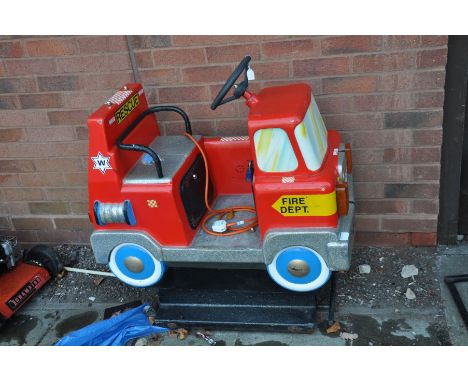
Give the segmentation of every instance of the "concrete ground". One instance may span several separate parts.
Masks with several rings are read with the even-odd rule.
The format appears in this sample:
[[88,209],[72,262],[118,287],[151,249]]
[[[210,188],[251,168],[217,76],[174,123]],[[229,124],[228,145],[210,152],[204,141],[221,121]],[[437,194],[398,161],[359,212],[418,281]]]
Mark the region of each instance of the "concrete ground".
[[[445,313],[450,335],[451,342],[455,345],[468,345],[468,330],[465,326],[461,318],[457,308],[451,296],[447,287],[443,281],[444,276],[468,274],[468,243],[466,242],[456,247],[448,248],[439,250],[440,255],[437,259],[437,267],[439,274],[438,278],[441,280],[441,296],[444,303]],[[455,284],[466,307],[468,308],[468,282]]]
[[[467,333],[443,284],[443,276],[450,274],[468,273],[468,247],[460,251],[435,250],[428,248],[387,249],[379,248],[356,249],[350,271],[338,274],[337,289],[337,316],[341,329],[328,335],[325,330],[327,325],[324,320],[313,334],[224,331],[209,331],[210,336],[220,345],[366,345],[468,345]],[[136,300],[154,302],[157,290],[153,288],[139,289],[128,287],[115,278],[102,279],[96,276],[67,272],[64,277],[53,281],[43,289],[7,323],[0,330],[0,345],[51,345],[68,333],[103,318],[105,308]],[[89,269],[106,269],[95,265],[91,250],[87,247],[61,246],[57,248],[66,265]],[[174,334],[148,338],[142,343],[155,346],[174,345],[209,345],[206,341],[197,337],[195,332],[190,332],[183,340]],[[418,276],[403,278],[400,273],[403,266],[412,264],[418,268]],[[370,273],[359,273],[358,267],[363,264],[370,264]],[[406,294],[408,287],[416,294],[416,299],[408,299]],[[468,287],[462,291],[468,297]]]

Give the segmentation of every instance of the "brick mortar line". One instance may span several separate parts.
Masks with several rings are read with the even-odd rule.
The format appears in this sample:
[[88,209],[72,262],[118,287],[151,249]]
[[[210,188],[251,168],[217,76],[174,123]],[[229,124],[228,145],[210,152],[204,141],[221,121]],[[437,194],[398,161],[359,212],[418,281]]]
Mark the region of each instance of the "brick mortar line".
[[[336,79],[340,79],[360,77],[370,77],[374,76],[382,79],[381,76],[383,72],[375,74],[367,75],[368,74],[351,73],[347,75],[326,76],[296,77],[290,77],[291,80],[297,79],[302,80],[313,80]],[[219,85],[222,83],[210,83],[205,85],[201,83],[182,83],[178,82],[171,85],[147,85],[146,88],[157,89],[172,89],[195,88],[205,87],[209,88],[214,85]],[[385,72],[390,74],[397,73],[423,73],[436,72],[445,74],[445,70],[435,69],[434,70],[416,71],[414,70]],[[272,79],[268,80],[256,80],[259,84],[266,83],[283,82],[285,79]],[[444,91],[444,88],[430,88],[426,91]],[[76,91],[68,91],[68,93],[72,93]],[[43,94],[46,92],[39,92],[39,94]],[[425,91],[425,89],[421,89],[421,91]],[[48,93],[56,93],[52,91]],[[390,89],[388,92],[392,92]],[[410,90],[414,88],[410,88]]]
[[[338,128],[332,129],[341,132],[359,132],[382,131],[406,131],[410,130],[414,131],[419,130],[442,130],[442,124],[434,127],[422,127],[414,128],[410,126],[403,128],[387,128],[383,127],[364,129],[355,129],[351,128],[347,129],[345,123],[342,128]],[[234,117],[232,118],[221,119],[207,120],[200,120],[194,119],[190,121],[194,123],[209,122],[223,122],[238,121],[242,121],[241,117]],[[159,119],[162,124],[171,124],[173,125],[179,123],[179,121],[173,120],[163,120]],[[354,115],[354,113],[348,113],[344,114],[328,114],[324,116],[330,117],[339,116],[345,116]],[[402,110],[401,112],[413,111],[415,109],[409,109],[407,110]],[[240,135],[247,135],[247,127],[246,125],[245,134]],[[368,115],[365,113],[359,113],[359,115]],[[239,125],[240,128],[244,126]],[[382,112],[385,113],[390,113],[388,112]]]
[[[326,76],[304,77],[295,77],[268,79],[262,80],[262,82],[268,82],[271,86],[275,86],[273,82],[287,82],[302,83],[308,81],[341,78],[367,77],[367,75],[361,75],[350,75],[336,76],[330,75]],[[185,88],[207,86],[218,86],[223,84],[223,82],[192,82],[188,83],[182,82],[176,82],[173,86],[169,84],[153,85],[146,85],[143,80],[142,85],[146,88],[152,88],[156,89],[165,88]],[[18,95],[29,95],[52,94],[62,93],[62,90],[49,90],[45,91],[36,91],[31,92],[27,91],[21,92],[16,92],[2,93],[1,95],[11,96]],[[65,91],[68,95],[71,94],[108,92],[113,95],[119,88],[110,88],[102,90],[86,90],[86,88]],[[418,92],[433,91],[444,91],[443,87],[434,87],[425,89],[409,88],[409,90],[413,90]],[[319,93],[318,96],[323,95],[339,95],[344,93],[329,93],[327,94]],[[411,73],[411,71],[401,71],[400,73]],[[384,92],[393,93],[396,91],[389,90]],[[396,72],[385,72],[388,74],[398,73]],[[31,77],[20,77],[23,78],[27,78],[36,79],[30,76]],[[356,92],[351,94],[364,94],[362,93]],[[434,70],[434,72],[438,72],[440,70]]]
[[[389,90],[362,92],[357,91],[351,92],[322,93],[315,93],[313,97],[320,98],[328,98],[340,96],[350,96],[373,95],[380,95],[384,94],[393,95],[409,94],[432,93],[444,93],[444,90],[439,88],[419,89],[410,88],[406,90],[394,90],[396,91]],[[212,101],[210,100],[195,100],[193,101],[181,101],[180,104],[187,103],[207,103]],[[162,89],[185,89],[189,90],[193,86],[179,86],[175,87],[168,87]],[[157,88],[160,90],[163,88]]]
[[[50,39],[55,40],[61,39],[61,40],[84,39],[88,38],[105,37],[115,37],[126,36],[124,35],[69,35],[63,36],[49,35],[45,36],[24,37],[20,37],[12,38],[0,39],[0,42],[8,42],[23,41],[27,42],[32,41],[42,41]],[[312,37],[320,38],[339,37],[340,35],[320,35]],[[225,36],[230,37],[233,35],[192,35],[195,36],[209,36],[207,37],[216,36]],[[171,42],[174,35],[163,34],[159,36],[167,36],[171,38]],[[151,37],[155,35],[141,35],[144,37]],[[269,35],[252,35],[255,36],[271,36]],[[279,41],[277,40],[267,40],[270,41]],[[183,36],[190,36],[188,35],[180,35]],[[248,36],[246,35],[238,35],[241,36]],[[297,38],[296,36],[291,38]]]
[[[415,180],[407,181],[401,180],[403,181],[385,181],[378,184],[385,185],[389,184],[392,185],[396,184],[413,185],[440,185],[440,181],[419,181]],[[432,197],[427,197],[413,196],[411,197],[406,197],[403,199],[416,199],[427,200],[438,200],[438,196]],[[371,181],[356,181],[353,179],[354,184],[369,184],[376,185],[376,183]],[[385,199],[384,195],[383,197],[376,198],[379,199]]]
[[[108,71],[90,71],[70,72],[66,72],[58,73],[56,72],[48,74],[42,74],[32,73],[25,75],[17,75],[0,77],[6,79],[23,79],[30,78],[33,76],[44,78],[54,77],[73,76],[80,76],[84,77],[88,75],[90,76],[114,74],[127,73],[132,73],[131,67],[127,69],[120,69]],[[47,91],[50,92],[55,92],[53,91]]]
[[[418,168],[422,166],[429,167],[440,164],[437,162],[425,162],[420,164],[418,163],[413,163],[405,162],[401,163],[391,162],[392,163],[386,162],[381,162],[379,163],[353,163],[353,167],[357,167],[363,170],[373,168],[382,168],[384,169],[390,167],[395,167],[400,168],[406,166],[408,170],[412,170],[416,167]],[[434,182],[439,183],[439,180],[419,180],[412,177],[412,181],[419,182],[428,183],[432,183]],[[355,182],[360,183],[369,183],[366,181],[361,181],[358,179],[354,179]],[[397,181],[391,181],[397,183]]]
[[[445,45],[404,49],[355,52],[336,53],[327,55],[322,53],[308,57],[280,57],[262,58],[252,63],[253,70],[256,63],[261,64],[275,62],[293,62],[329,58],[333,59],[338,58],[352,58],[365,56],[384,55],[394,55],[402,53],[417,53],[429,51],[435,51],[448,48],[446,43]],[[179,51],[195,49],[203,49],[207,54],[206,50],[213,46],[208,46],[204,45],[195,47],[191,46],[183,47],[170,47],[158,48],[136,49],[136,53],[141,53],[148,52],[152,53],[156,52],[173,51]],[[233,65],[238,63],[240,61],[228,61],[210,62],[206,56],[207,65]],[[241,46],[245,44],[229,44],[218,47],[224,47]],[[263,49],[262,43],[258,43],[261,54]],[[155,65],[158,68],[167,67]],[[192,67],[197,67],[201,65],[191,65]],[[189,67],[189,65],[182,65],[185,67]],[[306,40],[308,39],[303,39],[298,41]]]
[[[378,128],[362,129],[346,129],[346,125],[342,128],[336,128],[332,129],[342,133],[342,132],[349,133],[358,133],[385,132],[407,132],[405,131],[417,132],[426,131],[437,132],[442,130],[442,125],[434,126],[420,127],[414,128],[410,126],[406,127],[398,128],[386,128],[382,127]],[[36,143],[42,144],[51,143],[62,143],[81,142],[85,142],[89,139],[74,139],[70,140],[51,141],[45,142],[41,141]],[[37,131],[37,128],[28,128],[22,127],[8,127],[0,128],[0,130],[24,130],[25,132],[30,131]],[[0,145],[4,144],[21,143],[31,143],[27,140],[17,140],[19,141],[1,142],[0,141]],[[177,121],[168,121],[163,124],[176,125],[181,124]],[[62,126],[58,128],[65,130],[69,128],[68,126]],[[55,126],[49,126],[44,129],[53,129]],[[424,146],[433,147],[439,145],[422,145]],[[237,121],[237,119],[232,120],[223,120],[226,121]],[[247,127],[245,133],[246,136],[248,132]],[[222,129],[224,129],[220,126],[217,126]],[[237,137],[238,135],[232,135]]]
[[[401,216],[407,217],[407,215],[411,212],[405,213],[394,212],[390,213],[385,213],[385,215],[382,215],[382,213],[366,213],[362,212],[364,213],[359,213],[360,216],[371,217],[380,217],[384,218],[389,214],[392,220],[393,219],[398,219],[400,215]],[[415,215],[418,217],[422,216],[420,215],[427,216],[432,216],[436,217],[438,215],[434,213],[412,213],[410,214]]]
[[[363,148],[358,146],[353,147],[353,151],[367,151],[383,149],[388,148],[425,148],[429,149],[440,148],[442,145],[415,145],[414,142],[410,142],[411,145],[405,146],[407,145],[391,146],[375,146]],[[88,140],[70,140],[48,141],[32,141],[26,140],[24,141],[20,141],[0,142],[0,147],[3,147],[3,145],[9,145],[17,143],[20,144],[32,144],[43,145],[58,144],[63,143],[65,144],[83,142]],[[371,131],[380,131],[378,132],[397,130],[395,129],[370,129],[368,130],[335,130],[341,133],[343,132],[356,133],[354,132],[368,133]],[[32,158],[36,159],[49,158],[57,158],[55,157],[16,157],[13,159],[27,159]],[[64,157],[62,158],[84,158],[81,155]],[[10,157],[0,157],[0,161],[6,159],[10,160]],[[211,135],[208,137],[215,137],[218,135]],[[412,131],[410,127],[406,130]],[[405,129],[399,129],[399,133],[400,132]],[[436,130],[429,130],[432,131],[438,131]]]
[[[430,128],[424,129],[415,129],[408,127],[409,128],[395,129],[388,128],[370,129],[365,130],[361,129],[332,129],[341,133],[370,133],[374,131],[379,133],[384,132],[388,132],[392,131],[396,132],[415,131],[430,131],[434,132],[442,130],[440,128],[434,129]],[[38,144],[64,143],[83,142],[87,141],[87,139],[77,139],[75,138],[71,140],[66,139],[51,141],[30,141],[29,139],[23,140],[12,141],[4,142],[0,142],[0,145],[5,144],[7,145],[16,143],[23,144],[37,143]],[[409,147],[426,148],[440,147],[440,145],[429,145],[425,145],[407,146],[397,146],[400,147]],[[207,137],[216,137],[216,135],[207,135]],[[221,129],[220,132],[224,129],[220,126],[216,126]],[[25,128],[11,128],[14,129],[23,129]],[[403,142],[402,145],[406,145],[406,142]],[[27,131],[31,131],[31,129],[25,129]],[[414,144],[413,142],[409,142],[410,144]],[[381,147],[387,147],[385,146],[378,146]],[[9,130],[7,127],[5,130]],[[367,149],[373,149],[368,147]],[[237,135],[231,135],[234,136],[239,136]]]
[[[419,109],[404,109],[400,111],[379,111],[375,112],[369,111],[364,111],[344,113],[328,114],[322,113],[322,115],[327,116],[347,116],[351,114],[356,115],[369,115],[378,116],[383,113],[392,112],[399,112],[416,111]],[[198,119],[194,118],[193,121],[201,122],[224,121],[241,121],[246,122],[246,119],[239,116],[240,117],[221,117],[213,119]],[[431,108],[431,110],[427,109],[423,109],[423,111],[443,111],[443,107],[439,108]],[[172,123],[170,124],[180,123],[180,121],[174,120],[165,120],[164,123]],[[424,127],[422,128],[414,128],[414,130],[421,129],[429,129]],[[432,129],[437,129],[440,127],[432,127]],[[60,125],[65,127],[69,125]],[[400,130],[396,128],[392,130]],[[364,131],[369,131],[367,130],[361,130]],[[56,124],[52,126],[57,126]]]
[[[394,70],[379,72],[351,72],[342,74],[330,75],[307,76],[298,78],[309,78],[313,79],[318,78],[358,76],[383,75],[400,74],[398,73],[431,72],[436,71],[445,73],[445,67],[442,66],[438,67],[420,68],[416,67],[402,70]],[[131,68],[127,69],[120,69],[107,72],[96,72],[92,71],[76,72],[55,73],[49,74],[37,74],[37,77],[48,77],[72,75],[94,75],[111,74],[123,72],[131,73]],[[149,68],[140,68],[141,72],[147,72],[162,69],[178,69],[207,68],[211,67],[224,66],[233,68],[234,64],[204,64],[206,65],[186,66],[169,66]],[[29,78],[35,74],[27,74],[29,75],[24,75],[5,77],[0,78],[14,79]],[[269,82],[280,81],[280,79],[262,79],[261,81]],[[290,60],[280,61],[283,62],[293,62]],[[278,60],[273,62],[279,62]],[[260,82],[260,79],[256,80]],[[156,86],[155,84],[150,86]]]
[[[352,58],[361,56],[384,55],[393,55],[401,53],[416,53],[440,50],[448,47],[446,43],[445,45],[422,47],[405,49],[389,50],[380,50],[361,52],[341,53],[326,55],[321,54],[317,56],[296,58],[292,57],[286,58],[281,57],[263,58],[255,62],[259,64],[277,62],[293,62],[319,59]],[[114,52],[84,53],[80,53],[58,56],[35,56],[13,57],[5,57],[1,60],[10,61],[18,61],[45,60],[53,61],[57,66],[57,60],[64,60],[76,57],[85,58],[90,58],[106,56],[127,56],[127,50],[120,50]],[[215,45],[185,46],[179,46],[159,48],[135,49],[135,53],[154,52],[161,52],[173,50],[178,50],[203,49],[205,53],[206,66],[235,65],[238,61],[209,62],[205,51],[211,47],[231,47],[234,45],[242,46],[242,43],[236,43],[228,44],[214,46]],[[173,66],[158,66],[152,61],[154,67],[145,69],[173,68]],[[297,40],[276,40],[276,42],[289,42],[307,40],[309,39],[301,39]],[[200,67],[200,65],[190,66],[184,64],[183,68],[192,67]],[[254,43],[261,47],[262,43]]]
[[[367,147],[369,148],[356,148],[352,151],[364,151],[379,150],[383,148],[384,147],[379,147],[371,148]],[[430,149],[439,148],[442,146],[440,145],[423,145],[419,146],[414,146],[414,148],[425,148]],[[388,148],[393,148],[398,149],[399,147],[392,146]]]
[[[139,48],[138,51],[150,51],[177,50],[189,49],[212,48],[219,48],[233,46],[242,46],[246,44],[256,44],[260,45],[268,43],[276,42],[290,42],[308,40],[318,40],[331,37],[339,37],[337,36],[311,36],[306,35],[302,36],[298,36],[289,38],[284,38],[284,37],[276,39],[259,41],[255,40],[239,42],[232,42],[216,44],[194,45],[173,45],[165,47],[145,48]],[[224,36],[230,37],[230,35],[226,35]],[[255,35],[258,36],[263,36],[261,35]],[[212,36],[208,35],[210,37]]]
[[[347,98],[357,96],[397,95],[413,95],[423,93],[427,93],[423,91],[408,91],[406,92],[380,92],[358,93],[346,93],[320,94],[315,96],[318,100],[322,99],[327,99],[341,96]],[[432,110],[443,110],[443,104],[439,107],[431,107],[412,109],[407,109],[383,110],[378,110],[373,113],[386,112],[396,112],[412,110],[416,111],[419,110],[429,111]],[[212,102],[209,100],[205,101],[185,101],[176,103],[181,105],[188,104],[186,105],[203,104],[209,104]],[[356,111],[356,113],[364,113],[366,112],[360,111]],[[342,114],[347,114],[355,112],[350,112],[346,113],[339,113]],[[432,91],[429,93],[435,93],[438,91]],[[324,115],[328,115],[330,114],[322,113]],[[30,109],[22,109],[25,110],[32,110]],[[69,109],[72,110],[79,110],[77,109]],[[371,114],[371,111],[367,112]],[[65,110],[68,111],[68,109]]]
[[[326,117],[346,117],[352,115],[357,115],[355,116],[363,115],[367,116],[368,115],[377,116],[385,114],[407,113],[426,112],[436,112],[443,111],[443,109],[437,108],[438,109],[430,108],[426,108],[422,109],[411,109],[389,110],[384,110],[377,112],[366,111],[335,114],[321,114]],[[16,128],[21,129],[21,128],[31,130],[35,129],[54,128],[87,128],[87,123],[85,120],[82,124],[58,125],[51,124],[45,125],[36,125],[32,126],[26,125],[12,125],[0,126],[0,130]],[[190,121],[195,123],[221,121],[246,121],[241,115],[234,117],[206,119],[200,119],[194,118]],[[386,128],[383,127],[375,129],[364,129],[361,131],[378,130],[405,130],[412,127],[402,128]],[[169,123],[174,124],[180,121],[169,119],[171,120],[160,119],[160,123]],[[418,127],[417,129],[430,129],[441,128],[442,125],[435,126]],[[348,130],[344,128],[340,131],[358,131],[354,129]]]
[[[46,37],[44,38],[59,39],[89,39],[99,37],[97,38],[104,37],[116,37],[125,36],[123,35],[82,35],[76,34],[78,35],[64,35],[60,36],[52,35],[50,37]],[[41,38],[36,36],[34,37],[25,38],[25,39],[32,40],[41,40]]]
[[[307,38],[322,39],[346,37],[384,37],[382,38],[391,37],[410,36],[408,37],[426,36],[431,37],[432,35],[376,35],[359,34],[355,35],[294,35],[290,37],[279,36],[278,39],[274,38],[277,35],[251,35],[255,37],[261,36],[272,38],[264,41],[266,42],[275,41],[291,41],[295,39],[302,39]],[[55,40],[89,39],[105,37],[120,37],[126,35],[66,35],[62,36],[52,35],[43,36],[25,37],[18,37],[4,38],[0,39],[0,42],[7,41],[7,42],[24,41],[43,41],[48,39]],[[160,36],[169,36],[172,45],[174,35],[164,34]],[[212,37],[213,35],[203,35],[198,34],[192,36],[205,36]],[[230,37],[233,35],[215,35],[213,36],[223,36]],[[144,37],[150,37],[154,35],[141,35]],[[240,36],[251,36],[245,34]],[[433,35],[435,36],[444,36],[446,35]],[[185,37],[189,35],[180,35]],[[241,42],[236,44],[243,44]]]
[[[383,91],[379,92],[359,93],[336,93],[318,94],[314,96],[320,100],[321,98],[326,99],[342,96],[346,98],[351,96],[372,95],[409,95],[431,93],[444,93],[444,90],[437,88],[433,88],[429,89],[412,89],[405,91]],[[444,106],[442,105],[439,107],[441,108]]]
[[[415,146],[413,142],[411,146],[397,146],[397,147],[389,145],[390,146],[374,146],[370,148],[367,148],[356,146],[352,148],[354,152],[359,151],[371,151],[389,149],[400,149],[398,148],[407,149],[440,149],[442,145],[417,145]],[[27,144],[28,145],[34,144],[41,145],[50,144],[50,142],[40,141],[41,142],[23,141],[17,141],[13,142],[5,142],[1,145],[7,145],[13,143]],[[16,157],[12,160],[21,159],[32,159],[34,160],[47,158],[45,159],[54,158],[52,157]],[[53,141],[53,143],[66,143],[81,142],[83,141]],[[11,160],[10,157],[0,157],[0,162],[3,160]],[[70,156],[66,158],[80,158],[83,156]],[[388,163],[393,163],[392,161]]]
[[[426,93],[426,91],[419,91],[409,90],[407,91],[384,91],[378,92],[380,91],[372,92],[352,92],[330,93],[326,93],[316,94],[316,98],[320,99],[321,98],[331,98],[335,96],[353,96],[384,95],[411,95],[423,93]],[[437,88],[432,88],[430,93],[437,93],[440,92],[435,89]]]
[[[177,68],[182,69],[193,69],[215,67],[234,67],[236,63],[227,63],[221,62],[219,63],[212,63],[193,65],[176,65]],[[142,72],[148,72],[158,70],[162,70],[173,69],[176,67],[173,65],[162,65],[149,68],[140,68]],[[275,59],[271,61],[261,62],[255,62],[258,64],[291,63],[292,64],[301,60],[297,59],[296,60],[286,59]],[[416,66],[408,70],[425,70],[425,71],[433,69],[445,69],[445,66],[440,66],[425,68]],[[349,74],[364,75],[372,73],[390,73],[388,72],[359,72],[349,71]],[[301,61],[312,60],[319,60],[323,57],[313,57],[315,58],[304,59]],[[350,56],[346,55],[347,56],[340,56],[335,58],[347,58]],[[253,63],[252,68],[255,72],[255,63]],[[399,70],[391,70],[392,73]]]
[[[65,185],[57,186],[51,185],[49,186],[43,185],[39,186],[0,186],[0,189],[18,189],[37,190],[41,190],[45,191],[49,190],[62,189],[87,190],[87,185],[77,186],[69,186]],[[436,185],[440,184],[439,180],[419,180],[413,179],[408,181],[404,180],[398,181],[397,180],[389,181],[382,181],[380,184],[432,184]],[[369,181],[361,181],[354,179],[353,180],[354,183],[363,184],[376,184],[375,182]],[[377,164],[370,164],[368,165],[359,165],[359,167],[377,167]],[[416,163],[415,165],[406,163],[403,165],[412,166],[418,166]],[[29,173],[17,173],[20,174],[31,174]],[[10,174],[1,174],[4,175],[12,175]],[[439,164],[436,162],[432,164]],[[68,200],[63,202],[69,202]]]
[[[180,50],[199,49],[220,48],[238,46],[242,46],[247,44],[258,45],[262,48],[263,45],[271,43],[306,41],[318,41],[319,43],[320,57],[339,57],[343,55],[355,56],[360,55],[385,54],[391,54],[403,52],[416,52],[430,50],[438,50],[447,47],[447,43],[433,46],[424,46],[405,48],[398,48],[392,49],[381,46],[379,50],[374,50],[359,52],[327,54],[323,55],[322,48],[322,41],[330,37],[303,36],[303,37],[297,37],[289,39],[285,39],[258,41],[235,42],[210,45],[173,45],[165,47],[141,48],[134,49],[136,53],[145,52]],[[353,37],[351,36],[329,36],[332,37]],[[298,58],[299,60],[308,58]],[[380,37],[379,35],[375,35],[376,37]]]
[[[22,186],[0,186],[0,189],[16,189],[39,190],[46,191],[50,190],[63,189],[69,190],[67,189],[80,190],[87,191],[87,185],[77,186],[66,186],[68,185],[56,186],[52,185],[48,186],[43,185],[39,186]],[[379,184],[385,185],[386,184],[405,184],[412,185],[416,184],[425,185],[439,185],[441,181],[437,180],[422,180],[413,179],[409,180],[401,180],[383,181]],[[376,184],[375,182],[369,181],[361,181],[353,179],[354,184]],[[33,200],[36,201],[52,201],[71,202],[67,200],[44,200]],[[372,164],[368,166],[378,167]],[[82,203],[86,201],[81,200]],[[361,166],[363,167],[367,165]]]
[[[422,89],[416,89],[412,88],[405,90],[394,91],[388,90],[369,92],[323,93],[313,94],[318,98],[327,98],[343,96],[377,95],[388,94],[410,94],[417,93],[415,94],[426,93],[444,93],[444,88],[436,88]],[[88,95],[102,94],[110,92],[114,93],[119,89],[109,89],[107,90],[73,91],[64,92],[60,91],[16,93],[2,93],[1,95],[11,96],[32,95],[64,95],[68,96],[84,94]],[[0,109],[0,113],[18,110],[49,110],[47,111],[86,110],[82,108],[80,109],[71,108],[32,108],[10,109]],[[169,89],[185,89],[189,90],[194,87],[203,87],[203,85],[198,86],[194,84],[192,85],[177,84],[177,86],[157,87],[153,85],[148,87],[154,87],[154,90]],[[204,101],[183,101],[179,104],[190,103],[208,103],[212,100],[208,100]]]
[[[339,115],[343,114],[368,114],[375,113],[373,114],[394,112],[395,113],[409,111],[436,111],[443,110],[443,104],[439,107],[416,107],[409,109],[380,110],[375,112],[370,111],[368,112],[364,111],[360,111],[344,113],[340,113]],[[324,99],[332,98],[334,94],[347,97],[350,96],[357,96],[361,95],[366,96],[373,96],[394,94],[401,95],[410,95],[414,92],[396,93],[377,93],[337,93],[324,95]],[[162,102],[158,104],[171,104],[184,105],[211,104],[211,101],[184,101],[175,103],[173,102]],[[8,109],[13,111],[24,110],[48,110],[46,109]],[[319,94],[316,98],[320,100],[323,96]],[[322,115],[337,115],[339,114],[332,114],[322,113]],[[69,111],[76,110],[80,110],[78,109],[72,109]],[[214,118],[217,119],[224,119],[222,118]],[[195,121],[196,117],[192,120]],[[417,91],[416,94],[420,94]],[[232,118],[231,116],[226,118]],[[213,118],[208,120],[214,120]]]
[[[34,56],[12,57],[5,57],[1,59],[8,61],[22,61],[41,60],[45,60],[54,61],[62,59],[65,60],[72,58],[80,57],[87,58],[92,58],[106,56],[119,56],[117,55],[125,56],[128,54],[127,49],[121,50],[113,52],[108,52],[104,51],[96,53],[80,53],[80,52],[72,54],[56,55]],[[24,52],[27,52],[26,48]]]

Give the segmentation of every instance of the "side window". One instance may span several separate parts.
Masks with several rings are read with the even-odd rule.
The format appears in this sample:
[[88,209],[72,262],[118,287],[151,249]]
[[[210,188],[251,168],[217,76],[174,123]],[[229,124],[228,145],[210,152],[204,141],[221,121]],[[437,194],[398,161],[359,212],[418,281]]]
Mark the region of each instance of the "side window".
[[295,170],[298,166],[298,162],[288,136],[284,130],[279,128],[271,128],[258,130],[254,133],[254,140],[257,163],[261,170],[267,172],[286,172]]
[[307,111],[303,121],[295,128],[294,133],[304,160],[308,169],[312,171],[316,171],[320,168],[327,150],[327,131],[314,99],[312,99],[312,102]]

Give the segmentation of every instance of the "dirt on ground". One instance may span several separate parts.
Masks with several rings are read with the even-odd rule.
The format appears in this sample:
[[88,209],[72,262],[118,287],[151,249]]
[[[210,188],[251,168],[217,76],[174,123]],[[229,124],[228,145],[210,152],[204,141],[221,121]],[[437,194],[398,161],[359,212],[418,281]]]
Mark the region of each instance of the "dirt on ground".
[[[337,307],[351,305],[359,305],[370,308],[393,307],[397,309],[401,307],[413,308],[424,307],[441,307],[440,290],[436,273],[436,251],[432,248],[406,248],[396,249],[369,247],[367,248],[358,248],[353,252],[352,264],[349,271],[339,273],[337,279]],[[44,290],[43,296],[57,302],[86,302],[91,297],[94,302],[120,301],[125,302],[131,298],[147,300],[152,300],[157,292],[157,287],[140,289],[128,286],[114,277],[104,277],[71,272],[66,272],[64,276],[49,284]],[[65,266],[91,270],[110,272],[107,266],[96,264],[91,248],[87,246],[61,245],[54,247],[62,260]],[[418,269],[418,275],[406,279],[401,276],[402,267],[406,265],[415,265]],[[359,265],[370,265],[370,273],[359,273]],[[417,297],[411,300],[406,297],[406,292],[409,287]]]
[[[367,247],[354,250],[350,271],[339,273],[337,289],[338,305],[358,304],[370,308],[394,307],[397,309],[402,306],[410,308],[442,306],[440,295],[439,281],[436,275],[436,259],[437,253],[434,248],[403,248],[395,249],[387,248]],[[406,278],[401,277],[402,268],[406,265],[414,265],[418,270],[417,276]],[[369,265],[371,270],[369,274],[359,272],[359,265]],[[409,287],[417,297],[412,300],[408,299],[405,294]]]
[[[336,305],[337,316],[341,323],[341,329],[334,333],[326,333],[327,325],[324,321],[318,328],[325,337],[338,337],[343,333],[359,333],[359,338],[345,341],[355,345],[419,345],[450,344],[436,267],[437,251],[433,248],[403,248],[399,249],[366,247],[354,250],[350,271],[337,273]],[[136,288],[128,286],[114,277],[104,277],[80,273],[66,272],[62,276],[45,286],[37,298],[47,303],[72,303],[87,304],[92,310],[96,303],[126,303],[137,300],[155,304],[157,298],[158,288]],[[91,248],[87,246],[61,245],[55,248],[65,266],[91,270],[109,272],[108,267],[96,264]],[[425,331],[429,336],[412,334],[410,312],[424,312],[428,325]],[[418,271],[418,275],[405,278],[401,276],[402,268],[406,265],[414,265]],[[372,312],[387,311],[385,319],[377,317]],[[158,345],[161,340],[149,338],[148,345]],[[407,292],[409,287],[416,297],[409,300]],[[368,265],[367,269],[368,273],[360,273],[361,265]]]
[[[40,298],[56,303],[85,303],[126,302],[134,300],[139,300],[153,302],[157,292],[157,288],[137,288],[129,286],[114,277],[105,277],[81,273],[69,272],[65,271],[63,277],[59,277],[44,287]],[[87,246],[63,245],[54,247],[65,267],[70,267],[88,270],[95,270],[99,271],[110,272],[109,268],[105,265],[100,265],[96,263],[91,247]]]

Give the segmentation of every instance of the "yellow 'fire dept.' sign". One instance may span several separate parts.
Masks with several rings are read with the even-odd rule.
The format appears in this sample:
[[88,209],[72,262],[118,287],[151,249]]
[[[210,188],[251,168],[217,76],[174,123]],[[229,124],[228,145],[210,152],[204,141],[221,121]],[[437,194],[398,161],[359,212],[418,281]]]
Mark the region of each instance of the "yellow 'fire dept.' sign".
[[286,217],[295,216],[329,216],[335,214],[337,211],[336,196],[336,192],[334,191],[328,194],[302,195],[281,195],[272,206],[277,211],[282,215]]

